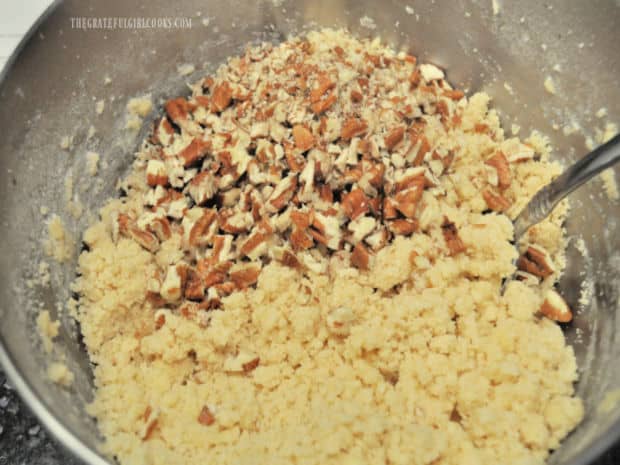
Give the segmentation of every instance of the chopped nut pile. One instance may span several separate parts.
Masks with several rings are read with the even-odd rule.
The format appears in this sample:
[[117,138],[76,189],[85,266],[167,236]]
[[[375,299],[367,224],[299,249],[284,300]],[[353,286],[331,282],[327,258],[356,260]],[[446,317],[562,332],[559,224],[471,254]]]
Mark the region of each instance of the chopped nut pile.
[[[138,156],[137,169],[144,169],[148,188],[143,195],[144,210],[133,215],[119,214],[116,219],[119,235],[129,237],[154,254],[162,243],[177,235],[184,253],[180,260],[156,271],[149,284],[149,298],[159,306],[170,305],[204,310],[219,307],[223,296],[254,285],[263,266],[274,260],[291,267],[326,273],[330,256],[337,255],[358,268],[368,270],[374,255],[396,236],[409,236],[419,231],[420,205],[425,190],[437,198],[447,195],[439,179],[451,172],[458,145],[444,139],[431,144],[426,133],[446,136],[462,123],[464,94],[448,85],[442,70],[430,64],[417,65],[416,58],[407,54],[372,53],[362,47],[346,48],[337,45],[319,50],[310,40],[300,40],[278,48],[268,45],[248,50],[242,57],[231,60],[227,67],[196,84],[190,97],[167,100],[164,115],[155,123],[153,133]],[[504,213],[512,204],[503,192],[511,186],[511,164],[531,160],[535,151],[523,144],[507,157],[501,150],[488,156],[482,195],[489,209]],[[452,254],[465,252],[456,225],[446,218],[443,228],[447,246]],[[476,124],[472,131],[490,135],[491,130],[486,124]]]
[[101,221],[86,231],[75,290],[80,294],[79,320],[94,368],[97,390],[91,409],[106,440],[105,451],[125,465],[270,463],[410,465],[541,464],[583,417],[583,406],[572,388],[577,376],[575,358],[556,322],[569,322],[574,314],[554,286],[564,266],[564,203],[551,217],[530,230],[515,250],[511,219],[537,190],[560,172],[559,165],[549,162],[545,138],[534,134],[526,140],[506,139],[486,93],[469,97],[448,85],[442,69],[373,41],[356,39],[344,31],[322,30],[278,44],[254,46],[193,86],[191,95],[168,100],[136,158],[132,172],[121,184],[123,195],[102,207]]

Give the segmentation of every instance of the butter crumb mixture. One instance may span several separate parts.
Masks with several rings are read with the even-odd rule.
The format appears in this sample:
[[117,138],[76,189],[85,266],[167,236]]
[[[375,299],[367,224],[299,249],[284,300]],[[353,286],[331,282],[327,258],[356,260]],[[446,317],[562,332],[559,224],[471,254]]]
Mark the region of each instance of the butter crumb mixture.
[[[528,139],[506,138],[486,94],[467,96],[449,86],[441,69],[390,49],[377,40],[358,40],[344,31],[322,30],[275,45],[254,46],[193,86],[191,96],[169,99],[122,186],[124,195],[101,208],[101,220],[83,234],[87,250],[79,257],[79,320],[95,372],[96,396],[90,408],[105,438],[104,450],[123,464],[397,464],[408,465],[539,464],[582,419],[584,408],[572,389],[577,377],[575,357],[557,322],[570,322],[573,312],[553,287],[564,265],[563,204],[551,218],[531,229],[516,252],[510,220],[537,190],[560,172],[558,164],[549,162],[546,141],[536,133]],[[502,296],[501,284],[516,272]]]

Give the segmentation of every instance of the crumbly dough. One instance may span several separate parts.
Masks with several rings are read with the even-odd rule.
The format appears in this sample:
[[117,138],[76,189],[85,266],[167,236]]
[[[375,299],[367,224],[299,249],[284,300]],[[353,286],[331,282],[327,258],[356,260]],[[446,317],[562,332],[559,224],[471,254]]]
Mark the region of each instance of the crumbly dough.
[[55,214],[48,223],[48,238],[44,244],[44,250],[47,255],[55,259],[57,262],[62,263],[67,261],[72,257],[74,249],[74,241],[70,233],[66,229],[61,219]]
[[[377,464],[412,465],[543,464],[549,453],[583,418],[583,405],[572,389],[577,377],[575,356],[557,323],[538,314],[547,291],[563,268],[564,235],[561,224],[567,205],[527,234],[521,248],[533,244],[546,250],[556,266],[541,284],[511,280],[501,296],[501,280],[512,275],[518,253],[511,243],[513,232],[509,216],[514,216],[537,190],[560,172],[559,165],[547,161],[548,149],[545,139],[535,133],[525,144],[515,138],[506,139],[486,94],[461,97],[455,107],[461,121],[446,130],[439,122],[439,115],[430,116],[424,133],[432,147],[454,149],[453,165],[433,189],[423,191],[416,215],[420,230],[408,236],[397,236],[375,254],[367,271],[354,268],[332,255],[327,272],[299,271],[272,260],[264,266],[255,285],[221,298],[221,307],[201,312],[199,318],[189,317],[177,308],[155,305],[148,298],[150,280],[161,268],[182,259],[185,253],[177,236],[166,241],[153,253],[131,238],[118,234],[115,217],[143,213],[143,198],[148,192],[145,163],[139,160],[123,185],[128,196],[111,201],[100,211],[101,221],[86,231],[83,239],[89,249],[79,257],[79,321],[95,371],[96,397],[89,409],[106,439],[103,450],[124,465],[195,464]],[[359,41],[342,31],[327,30],[308,34],[312,63],[331,63],[336,46],[355,59],[364,52],[396,59],[396,54],[376,41]],[[502,194],[510,205],[505,214],[490,212],[482,191],[497,182],[485,161],[499,150],[511,160],[512,181]],[[276,48],[257,47],[255,55],[271,64],[303,39],[293,39]],[[343,68],[341,79],[353,79],[356,72]],[[394,80],[387,68],[376,71],[386,80]],[[225,79],[229,67],[221,67],[215,79]],[[364,114],[373,128],[373,115],[370,110]],[[457,236],[461,244],[447,241]]]
[[53,339],[58,336],[60,322],[52,320],[49,311],[45,310],[40,312],[36,320],[37,326],[42,343],[46,352],[49,354],[53,351]]
[[48,365],[47,374],[48,378],[51,382],[55,383],[61,386],[68,387],[73,383],[74,377],[73,373],[70,370],[64,363],[60,362],[53,362]]

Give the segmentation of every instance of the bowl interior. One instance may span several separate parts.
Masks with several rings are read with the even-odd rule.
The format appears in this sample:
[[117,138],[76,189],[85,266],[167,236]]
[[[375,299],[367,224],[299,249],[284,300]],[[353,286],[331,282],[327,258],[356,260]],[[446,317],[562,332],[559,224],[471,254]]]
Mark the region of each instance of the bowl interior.
[[[19,390],[50,430],[79,457],[91,463],[106,463],[94,451],[99,440],[95,423],[83,411],[92,396],[93,382],[89,363],[80,342],[79,329],[66,310],[82,232],[107,197],[113,196],[116,180],[126,172],[145,129],[138,134],[125,130],[125,104],[130,97],[148,94],[158,103],[166,96],[187,93],[186,84],[240,51],[248,42],[283,40],[287,35],[322,26],[347,27],[360,36],[380,36],[386,41],[446,68],[450,82],[471,92],[483,90],[491,95],[507,129],[516,123],[524,135],[535,128],[551,138],[555,158],[568,162],[587,152],[586,137],[594,138],[607,122],[620,120],[620,89],[616,84],[620,69],[618,50],[620,9],[614,0],[492,2],[500,8],[495,15],[491,1],[417,2],[354,0],[184,1],[172,12],[168,1],[154,0],[146,4],[116,0],[103,2],[71,0],[54,6],[46,19],[35,27],[19,52],[0,75],[0,188],[0,318],[0,358]],[[615,364],[620,348],[616,342],[620,264],[619,205],[606,196],[598,179],[571,196],[571,212],[566,226],[569,235],[568,266],[560,286],[578,315],[565,333],[576,350],[581,376],[577,389],[586,402],[587,418],[551,458],[551,463],[587,464],[620,435],[620,410],[603,402],[606,394],[620,388],[620,368]],[[35,327],[36,314],[43,307],[63,322],[58,344],[76,378],[69,391],[47,381],[45,374],[47,358],[41,349]],[[84,29],[75,27],[75,18],[191,18],[191,28],[125,29],[118,24],[112,29]],[[62,265],[50,260],[42,251],[50,214],[59,214],[75,241],[72,259]],[[92,150],[102,155],[97,179],[87,174],[84,154]],[[66,203],[78,197],[86,212],[77,219],[67,212]],[[38,279],[42,259],[51,266],[51,281],[44,285]],[[191,62],[196,70],[191,76],[180,76],[177,67]],[[543,81],[552,75],[558,93],[546,92]],[[59,146],[64,135],[73,138],[70,151]],[[105,111],[99,115],[94,109],[97,101],[105,100]],[[371,17],[374,29],[359,23],[363,16]],[[73,183],[72,195],[66,195],[69,176]],[[606,117],[596,117],[598,109],[606,107]],[[585,255],[578,246],[581,238],[585,244]],[[91,125],[97,132],[89,137]]]

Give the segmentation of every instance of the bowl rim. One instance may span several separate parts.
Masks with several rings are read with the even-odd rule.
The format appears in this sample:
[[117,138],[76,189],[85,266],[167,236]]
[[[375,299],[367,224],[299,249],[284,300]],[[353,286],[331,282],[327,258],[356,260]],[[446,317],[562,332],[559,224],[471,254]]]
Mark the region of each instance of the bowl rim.
[[[47,404],[36,393],[32,386],[22,375],[15,364],[0,334],[0,366],[5,372],[11,384],[21,399],[56,441],[61,446],[80,460],[90,465],[108,465],[112,463],[88,445],[71,429],[52,413]],[[594,465],[596,461],[616,443],[620,443],[620,417],[599,437],[593,441],[591,445],[577,454],[570,460],[558,465]],[[22,52],[41,25],[45,23],[56,9],[62,4],[65,0],[53,0],[51,4],[46,8],[30,27],[0,70],[0,88]],[[579,434],[575,430],[569,434]]]

